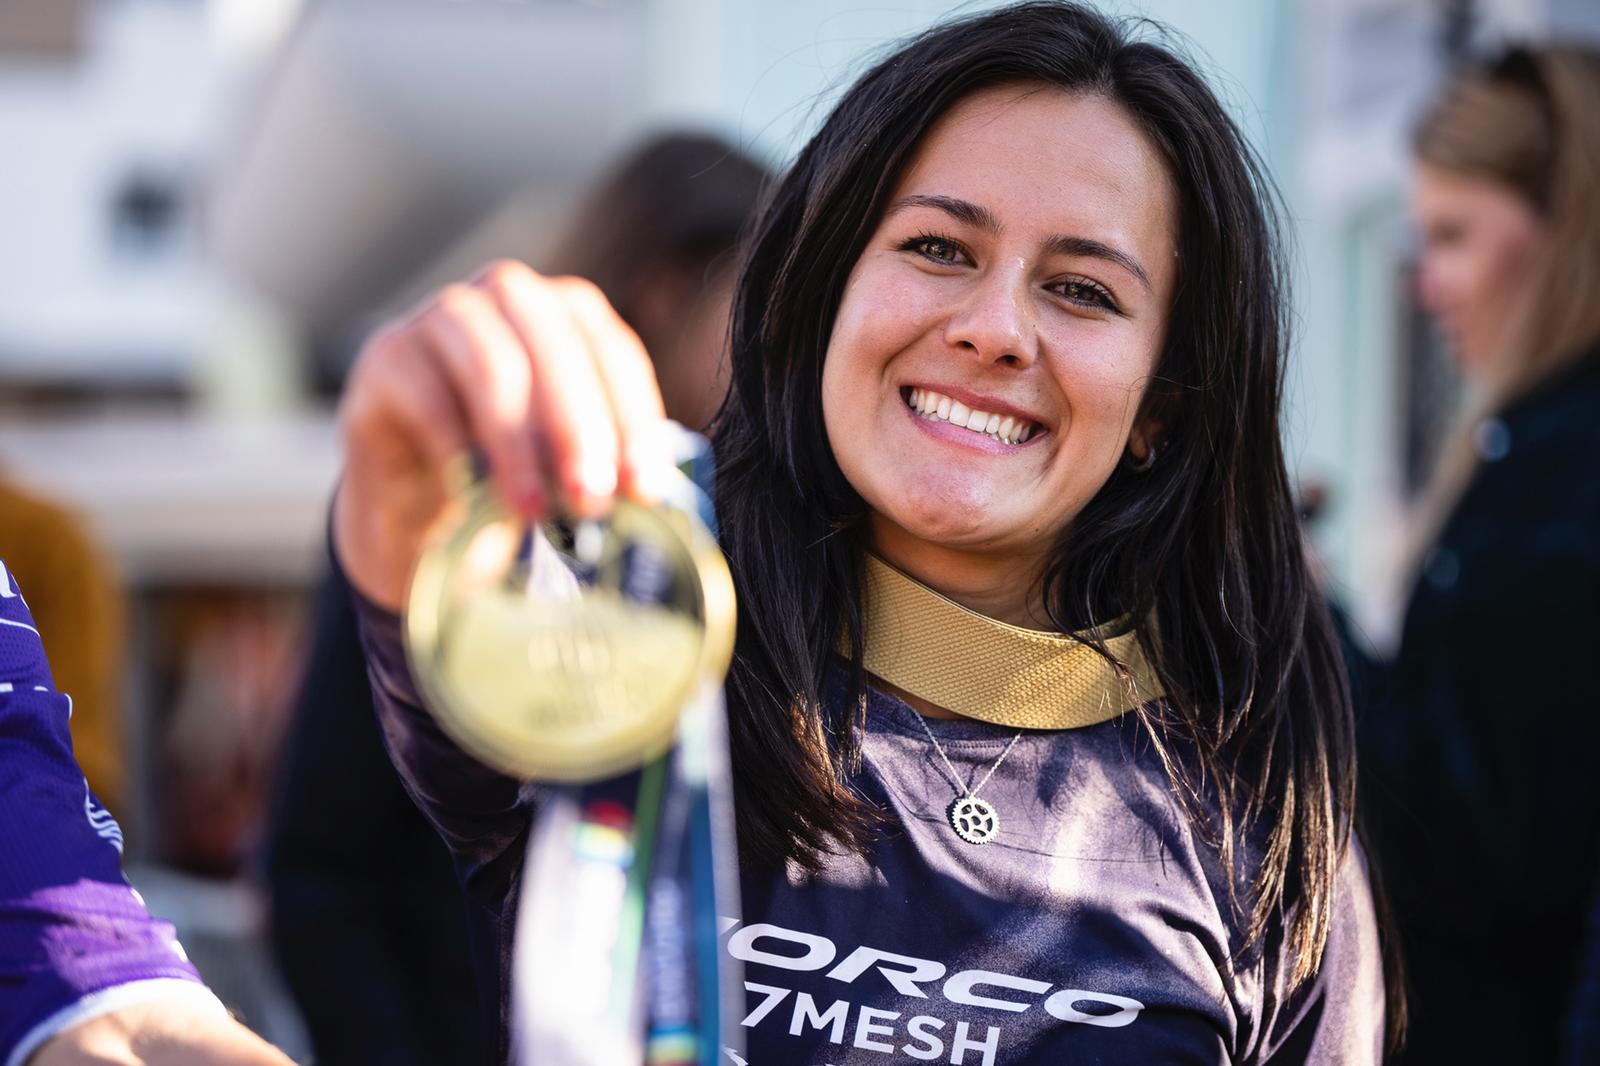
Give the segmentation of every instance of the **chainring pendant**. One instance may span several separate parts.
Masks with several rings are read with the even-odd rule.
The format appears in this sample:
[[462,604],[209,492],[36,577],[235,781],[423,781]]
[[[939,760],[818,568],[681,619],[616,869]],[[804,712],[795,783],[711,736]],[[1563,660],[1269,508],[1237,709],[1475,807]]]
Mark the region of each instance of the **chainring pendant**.
[[947,810],[947,817],[958,837],[971,844],[978,845],[989,843],[997,836],[999,824],[998,814],[994,807],[982,799],[969,795],[953,800]]

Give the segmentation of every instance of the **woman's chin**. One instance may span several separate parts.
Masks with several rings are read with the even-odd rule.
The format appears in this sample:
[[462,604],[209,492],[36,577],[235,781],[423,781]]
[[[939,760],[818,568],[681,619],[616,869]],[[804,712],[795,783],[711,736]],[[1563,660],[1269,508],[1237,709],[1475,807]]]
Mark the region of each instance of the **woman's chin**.
[[885,522],[890,528],[882,532],[900,539],[948,548],[980,548],[1004,540],[1004,523],[998,521],[993,506],[961,506],[930,499],[917,499],[876,514],[881,524]]

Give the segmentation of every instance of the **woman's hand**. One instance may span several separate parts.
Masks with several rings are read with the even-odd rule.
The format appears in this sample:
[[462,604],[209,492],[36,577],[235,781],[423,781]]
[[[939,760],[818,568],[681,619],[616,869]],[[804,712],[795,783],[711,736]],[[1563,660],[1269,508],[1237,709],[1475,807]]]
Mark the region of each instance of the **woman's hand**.
[[385,608],[399,610],[424,534],[447,502],[446,468],[475,449],[487,458],[494,488],[507,506],[530,519],[545,517],[556,503],[582,514],[602,513],[618,490],[647,495],[653,467],[648,442],[665,416],[653,369],[635,333],[618,317],[595,285],[581,279],[542,277],[521,263],[503,260],[488,267],[470,282],[444,287],[407,318],[385,325],[365,345],[349,377],[340,411],[346,463],[334,510],[334,544],[344,571],[357,590]]
[[28,1066],[293,1066],[292,1060],[215,1006],[198,1006],[186,1001],[151,1001],[101,1015],[58,1034],[29,1059]]

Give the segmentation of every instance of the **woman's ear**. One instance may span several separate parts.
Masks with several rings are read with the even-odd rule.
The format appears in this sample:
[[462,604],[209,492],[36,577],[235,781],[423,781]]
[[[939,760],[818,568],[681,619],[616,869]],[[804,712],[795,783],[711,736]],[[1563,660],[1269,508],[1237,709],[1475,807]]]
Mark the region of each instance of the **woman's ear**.
[[1175,391],[1169,382],[1157,377],[1151,380],[1141,400],[1124,449],[1123,462],[1133,468],[1142,471],[1153,466],[1161,449],[1171,417],[1176,413],[1174,406],[1176,401]]
[[1160,447],[1163,425],[1160,421],[1148,416],[1141,416],[1136,422],[1129,436],[1124,455],[1124,463],[1131,469],[1141,472],[1148,470],[1155,464]]
[[1131,455],[1137,460],[1144,460],[1149,453],[1157,448],[1165,428],[1163,422],[1146,413],[1137,420],[1130,433],[1127,447]]

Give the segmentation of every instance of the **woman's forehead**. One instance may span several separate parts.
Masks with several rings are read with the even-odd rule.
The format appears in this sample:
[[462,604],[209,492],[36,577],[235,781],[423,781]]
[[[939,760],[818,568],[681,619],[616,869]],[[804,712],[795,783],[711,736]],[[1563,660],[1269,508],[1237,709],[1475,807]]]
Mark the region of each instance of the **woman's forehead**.
[[1151,264],[1170,260],[1177,241],[1176,205],[1171,176],[1157,148],[1123,107],[1105,96],[1030,85],[1005,85],[976,92],[955,104],[929,129],[902,175],[891,204],[916,195],[960,198],[988,210],[1009,232],[1066,233],[1133,244]]

